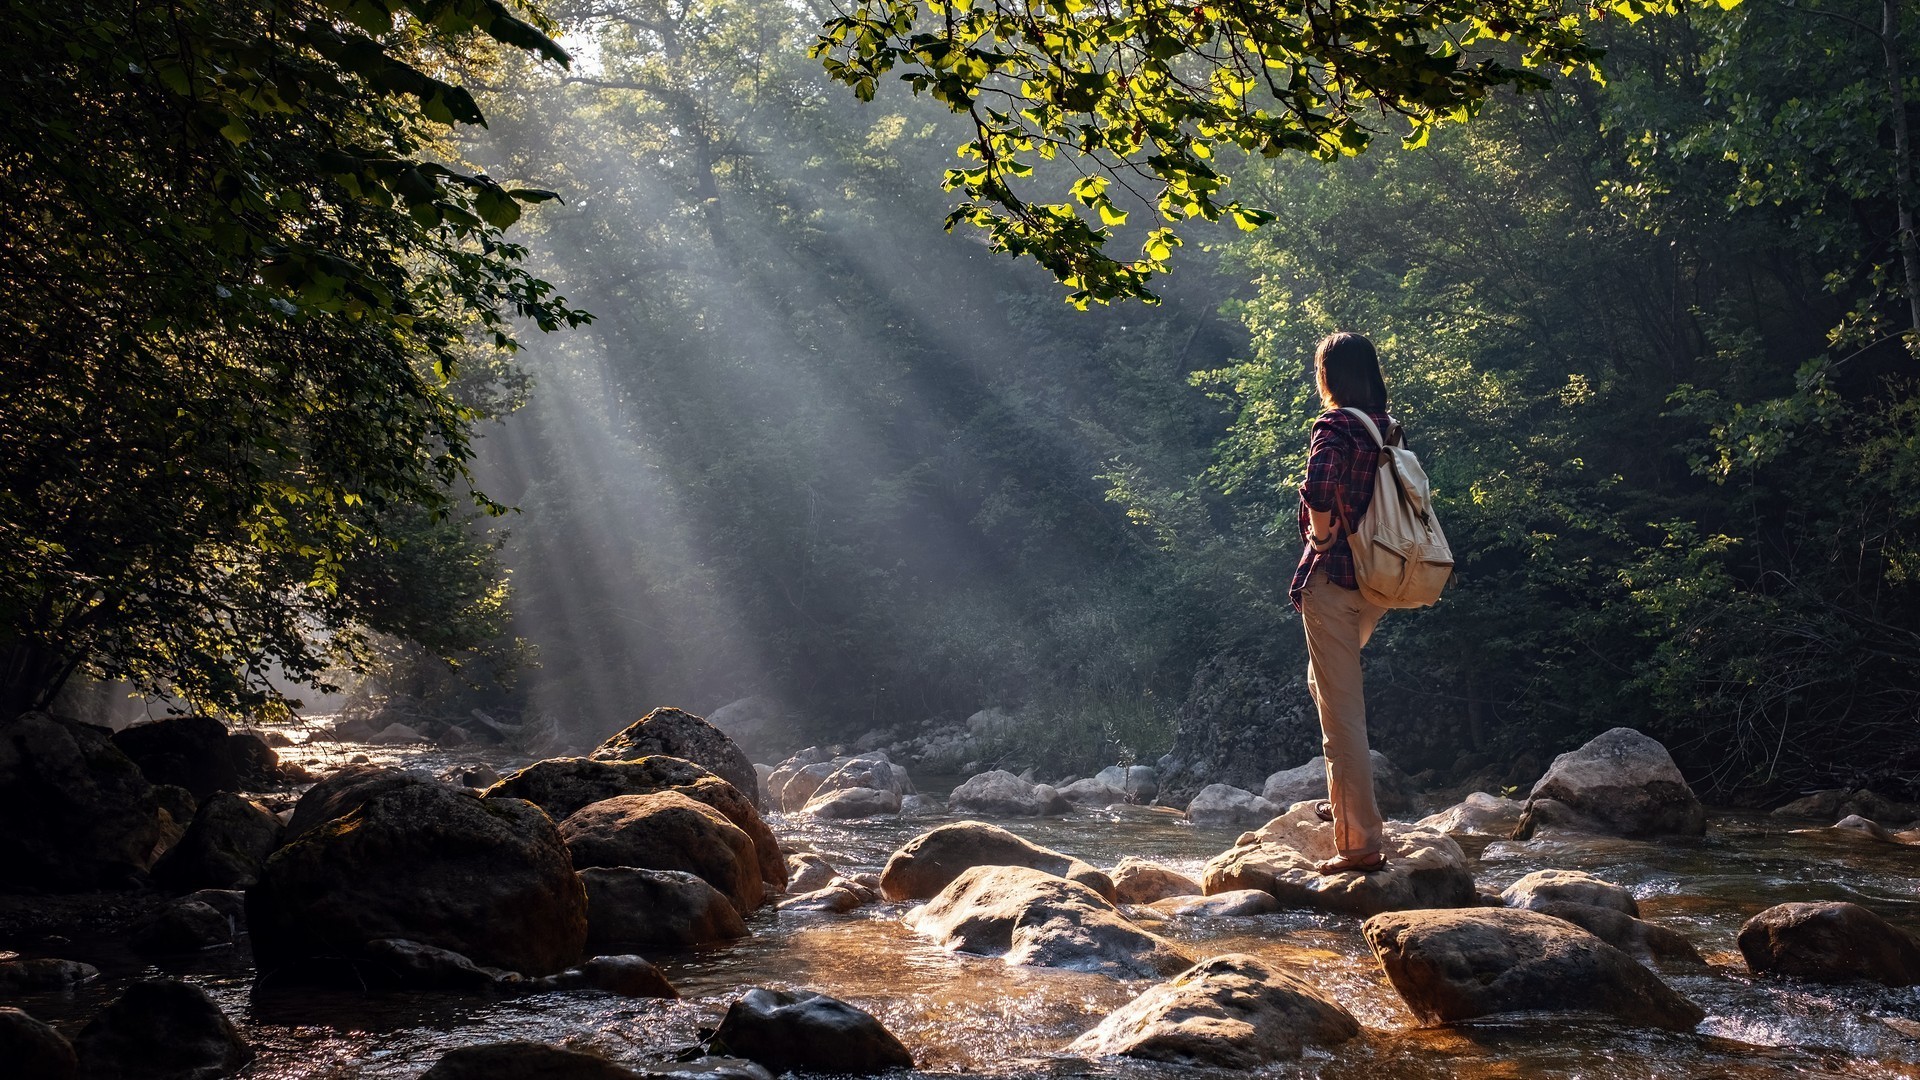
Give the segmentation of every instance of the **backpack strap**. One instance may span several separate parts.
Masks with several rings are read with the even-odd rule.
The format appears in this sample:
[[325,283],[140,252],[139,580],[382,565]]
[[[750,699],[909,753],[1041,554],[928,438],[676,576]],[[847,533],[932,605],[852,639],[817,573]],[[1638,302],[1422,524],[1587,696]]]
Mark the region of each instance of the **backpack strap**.
[[1385,439],[1375,422],[1362,410],[1356,407],[1344,407],[1340,410],[1349,414],[1361,421],[1368,431],[1376,445],[1376,449],[1383,450],[1389,442],[1404,445],[1404,437],[1400,423],[1389,418],[1389,434]]

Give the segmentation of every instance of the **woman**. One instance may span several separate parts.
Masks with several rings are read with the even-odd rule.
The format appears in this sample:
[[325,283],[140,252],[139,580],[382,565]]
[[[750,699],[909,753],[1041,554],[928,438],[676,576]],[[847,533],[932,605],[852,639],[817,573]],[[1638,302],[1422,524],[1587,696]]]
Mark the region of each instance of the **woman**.
[[1327,763],[1329,800],[1318,807],[1321,817],[1334,823],[1337,856],[1315,865],[1321,874],[1384,869],[1383,820],[1376,805],[1366,727],[1360,653],[1385,609],[1366,601],[1359,592],[1345,530],[1366,513],[1372,498],[1380,451],[1370,431],[1346,407],[1359,408],[1370,416],[1383,437],[1390,437],[1387,393],[1374,345],[1358,333],[1334,333],[1320,342],[1315,355],[1316,380],[1325,411],[1312,426],[1308,475],[1300,490],[1299,524],[1306,543],[1289,591],[1294,608],[1302,613],[1309,656],[1308,685],[1318,708]]

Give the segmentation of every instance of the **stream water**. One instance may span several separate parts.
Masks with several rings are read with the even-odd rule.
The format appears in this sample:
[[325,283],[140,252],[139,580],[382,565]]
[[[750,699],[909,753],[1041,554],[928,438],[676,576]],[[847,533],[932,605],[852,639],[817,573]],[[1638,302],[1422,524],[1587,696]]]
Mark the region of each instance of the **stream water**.
[[[1800,833],[1764,816],[1717,814],[1702,841],[1540,840],[1466,845],[1482,884],[1499,887],[1539,868],[1583,869],[1633,890],[1646,917],[1686,933],[1710,964],[1664,966],[1662,977],[1709,1013],[1696,1031],[1685,1035],[1622,1028],[1588,1015],[1536,1015],[1437,1029],[1420,1029],[1382,975],[1351,918],[1298,911],[1246,918],[1163,922],[1151,927],[1196,957],[1242,951],[1282,962],[1349,1009],[1368,1030],[1353,1043],[1260,1071],[1262,1076],[1404,1080],[1450,1077],[1496,1080],[1799,1077],[1920,1078],[1920,987],[1822,986],[1747,976],[1734,942],[1740,923],[1763,907],[1794,900],[1852,900],[1920,935],[1920,848],[1875,844],[1831,833]],[[914,936],[900,921],[908,905],[879,904],[846,915],[757,913],[750,938],[727,947],[653,957],[684,995],[681,1001],[634,1000],[587,993],[555,993],[510,999],[304,991],[255,994],[244,946],[155,967],[113,941],[24,943],[29,955],[61,955],[101,966],[105,977],[72,994],[31,997],[17,1003],[72,1034],[133,979],[166,975],[198,982],[233,1017],[259,1052],[247,1078],[413,1078],[451,1047],[505,1039],[529,1039],[591,1049],[632,1065],[660,1061],[697,1041],[742,990],[755,985],[820,990],[874,1012],[913,1051],[923,1072],[1016,1077],[1210,1076],[1209,1071],[1077,1058],[1065,1051],[1072,1040],[1146,987],[1096,976],[1007,966],[998,960],[955,955]],[[1108,868],[1128,853],[1153,858],[1193,874],[1240,830],[1198,828],[1166,813],[1131,807],[1056,819],[1001,822],[1031,840]],[[877,871],[897,846],[946,817],[825,824],[773,816],[770,822],[785,844],[819,853],[844,872]],[[475,758],[347,748],[434,768]]]

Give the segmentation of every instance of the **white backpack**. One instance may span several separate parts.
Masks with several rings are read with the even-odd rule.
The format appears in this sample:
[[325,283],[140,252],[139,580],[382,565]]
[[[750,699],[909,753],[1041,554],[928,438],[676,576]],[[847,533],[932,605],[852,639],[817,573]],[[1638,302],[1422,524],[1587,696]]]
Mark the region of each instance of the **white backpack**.
[[1404,436],[1395,426],[1393,446],[1388,444],[1371,418],[1359,408],[1343,409],[1362,421],[1381,451],[1373,498],[1368,510],[1357,523],[1351,520],[1342,502],[1339,510],[1353,556],[1358,588],[1367,601],[1385,608],[1416,608],[1435,604],[1452,575],[1455,561],[1433,509],[1429,482],[1415,454],[1404,445]]

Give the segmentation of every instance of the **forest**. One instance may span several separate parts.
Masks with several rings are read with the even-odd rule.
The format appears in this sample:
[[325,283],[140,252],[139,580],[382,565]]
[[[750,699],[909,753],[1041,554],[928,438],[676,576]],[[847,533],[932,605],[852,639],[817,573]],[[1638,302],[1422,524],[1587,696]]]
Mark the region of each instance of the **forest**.
[[[1232,154],[1229,213],[1195,214],[1139,281],[1065,275],[1038,240],[942,188],[969,126],[923,85],[835,87],[816,54],[830,10],[775,2],[564,2],[477,43],[452,22],[410,42],[421,68],[317,43],[313,66],[200,139],[182,198],[100,199],[117,171],[163,164],[137,124],[170,103],[132,93],[86,128],[119,133],[48,183],[37,152],[6,169],[9,393],[3,409],[6,699],[19,709],[105,685],[238,715],[273,715],[321,687],[421,709],[551,715],[582,734],[613,728],[641,703],[719,704],[764,695],[818,740],[959,721],[987,707],[1015,714],[1035,762],[1070,771],[1163,754],[1194,695],[1298,680],[1305,656],[1283,585],[1300,546],[1291,517],[1312,414],[1310,346],[1331,328],[1363,329],[1381,343],[1395,411],[1428,464],[1460,564],[1443,604],[1389,620],[1371,654],[1383,739],[1411,766],[1460,771],[1624,723],[1667,741],[1695,782],[1729,797],[1913,775],[1916,730],[1914,283],[1906,34],[1840,4],[1766,1],[1598,17],[1565,74],[1476,87],[1467,124],[1381,110],[1365,152]],[[1121,224],[1159,215],[1133,184],[1085,186],[1065,155],[1028,174]],[[7,122],[73,138],[94,85],[12,103]],[[322,180],[361,192],[331,236],[277,237]],[[366,126],[355,173],[291,116]],[[363,114],[327,63],[395,89],[406,102]],[[194,273],[124,277],[119,260],[176,258]],[[277,176],[240,169],[269,138],[286,142]],[[266,261],[251,283],[217,284],[240,258]],[[229,223],[202,220],[221,201],[260,203]],[[87,361],[55,365],[49,339]]]

